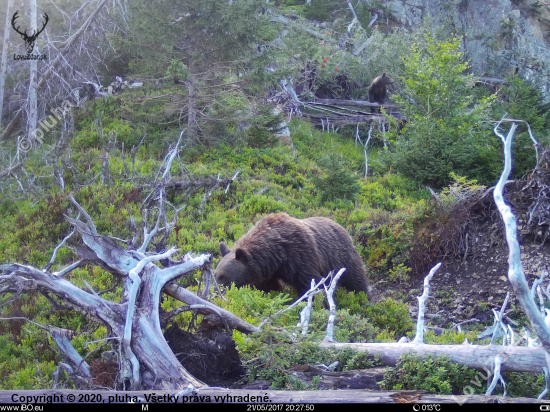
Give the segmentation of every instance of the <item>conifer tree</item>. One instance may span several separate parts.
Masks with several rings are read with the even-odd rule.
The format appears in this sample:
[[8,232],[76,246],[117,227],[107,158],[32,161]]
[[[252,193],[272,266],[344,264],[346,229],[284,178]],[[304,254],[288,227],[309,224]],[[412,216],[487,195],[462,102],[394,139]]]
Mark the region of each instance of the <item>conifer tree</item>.
[[131,67],[141,73],[146,72],[159,78],[173,76],[175,82],[186,86],[188,91],[187,110],[188,138],[196,137],[200,130],[199,116],[207,116],[202,110],[206,107],[211,107],[216,98],[231,90],[229,83],[237,84],[242,81],[242,76],[253,71],[254,67],[266,67],[258,62],[266,58],[267,53],[260,53],[260,47],[268,37],[269,23],[261,11],[265,3],[260,0],[176,0],[160,0],[153,5],[147,0],[138,0],[131,3],[132,16],[130,24],[131,29],[127,46],[133,58]]

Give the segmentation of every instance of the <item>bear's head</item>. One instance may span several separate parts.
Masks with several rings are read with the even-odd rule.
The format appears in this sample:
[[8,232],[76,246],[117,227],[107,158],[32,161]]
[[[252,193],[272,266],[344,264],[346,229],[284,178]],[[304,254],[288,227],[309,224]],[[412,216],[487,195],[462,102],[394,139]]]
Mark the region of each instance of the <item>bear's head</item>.
[[250,267],[251,255],[245,249],[239,248],[232,252],[223,242],[219,244],[222,257],[216,268],[214,275],[218,283],[229,287],[233,281],[238,288],[251,283],[251,272]]
[[394,80],[389,76],[385,73],[384,72],[382,76],[380,76],[380,84],[386,86],[394,83]]

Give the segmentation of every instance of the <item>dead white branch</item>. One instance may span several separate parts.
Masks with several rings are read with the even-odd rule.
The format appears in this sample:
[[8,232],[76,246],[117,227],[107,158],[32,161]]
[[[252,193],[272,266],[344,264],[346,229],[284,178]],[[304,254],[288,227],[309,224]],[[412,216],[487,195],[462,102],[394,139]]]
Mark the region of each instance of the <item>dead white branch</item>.
[[[493,333],[490,344],[493,345],[496,337],[497,336],[497,332],[499,327],[503,328],[504,332],[505,336],[506,335],[508,331],[504,325],[503,320],[503,315],[509,299],[509,292],[508,292],[502,306],[500,313],[498,313],[493,309],[492,309],[495,317],[494,328]],[[503,344],[505,343],[505,339],[503,337]]]
[[300,23],[290,20],[285,17],[279,15],[275,15],[270,13],[271,14],[270,19],[271,22],[278,23],[300,30],[304,31],[313,36],[321,39],[326,42],[331,43],[335,43],[330,36],[325,34],[320,31],[315,30],[309,27],[304,23]]
[[260,329],[246,322],[234,315],[230,312],[211,303],[205,300],[193,293],[179,286],[172,282],[167,284],[164,288],[164,292],[168,295],[189,305],[202,305],[203,310],[199,311],[206,314],[215,313],[221,315],[222,319],[228,324],[230,328],[235,329],[241,332],[249,334],[249,333],[260,332]]
[[504,201],[503,192],[504,186],[510,174],[512,163],[512,155],[511,153],[512,141],[517,128],[517,122],[512,120],[512,124],[506,138],[498,130],[500,123],[495,126],[494,132],[502,141],[504,145],[504,154],[505,162],[503,171],[499,180],[494,190],[494,199],[505,226],[506,239],[509,247],[508,272],[508,278],[521,305],[529,320],[534,331],[546,349],[550,351],[550,329],[546,324],[544,319],[531,294],[524,274],[520,257],[520,250],[517,238],[517,225],[515,217],[510,208]]
[[415,339],[411,342],[414,344],[419,344],[423,343],[424,321],[425,307],[425,303],[428,298],[430,289],[430,282],[432,278],[437,271],[441,267],[441,263],[438,263],[435,267],[434,266],[424,280],[424,290],[422,295],[417,298],[419,302],[418,315],[417,327]]
[[262,321],[258,327],[258,329],[262,329],[271,319],[275,318],[288,311],[295,307],[304,300],[309,298],[309,297],[321,292],[320,287],[325,285],[325,283],[330,277],[332,273],[329,273],[326,277],[322,278],[318,283],[304,294],[301,298],[297,300],[291,305],[286,308],[280,310],[274,314],[268,317],[263,321]]
[[[302,328],[302,335],[306,335],[309,325],[309,321],[311,314],[312,307],[314,294],[312,292],[308,298],[308,302],[305,306],[300,313],[300,321],[297,326]],[[315,282],[312,278],[311,283],[310,291],[313,291],[315,288]]]
[[506,396],[506,385],[504,380],[500,372],[502,363],[504,360],[501,355],[497,355],[494,360],[495,364],[493,379],[485,394],[485,395],[490,396],[495,388],[498,382],[500,381],[503,387],[503,396]]
[[[336,304],[334,300],[333,295],[336,289],[337,283],[341,276],[342,276],[346,269],[342,268],[333,278],[331,282],[330,286],[327,290],[326,285],[324,285],[325,291],[329,305],[329,314],[327,324],[327,332],[324,341],[327,342],[334,342],[334,322],[336,318]],[[333,272],[329,273],[329,277],[332,276]]]

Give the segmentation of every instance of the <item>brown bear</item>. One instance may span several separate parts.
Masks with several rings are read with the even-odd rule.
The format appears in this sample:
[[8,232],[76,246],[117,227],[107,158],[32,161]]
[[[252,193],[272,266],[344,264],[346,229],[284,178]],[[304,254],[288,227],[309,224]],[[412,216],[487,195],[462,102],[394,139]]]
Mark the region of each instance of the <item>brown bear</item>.
[[215,270],[215,278],[220,284],[229,285],[234,281],[236,286],[253,285],[262,291],[281,290],[281,281],[296,288],[301,296],[310,288],[311,279],[319,280],[333,270],[337,271],[345,266],[346,270],[338,283],[351,291],[361,291],[368,293],[366,274],[362,260],[353,245],[351,237],[345,229],[330,219],[322,217],[315,217],[304,219],[296,219],[285,213],[271,214],[261,220],[230,249],[223,243],[219,244],[222,257]]
[[[393,79],[384,72],[382,75],[375,78],[370,85],[368,89],[368,94],[369,102],[373,103],[384,104],[387,94],[387,85],[394,83]],[[375,112],[377,108],[371,107],[371,113]],[[380,108],[378,108],[377,112],[380,112]]]

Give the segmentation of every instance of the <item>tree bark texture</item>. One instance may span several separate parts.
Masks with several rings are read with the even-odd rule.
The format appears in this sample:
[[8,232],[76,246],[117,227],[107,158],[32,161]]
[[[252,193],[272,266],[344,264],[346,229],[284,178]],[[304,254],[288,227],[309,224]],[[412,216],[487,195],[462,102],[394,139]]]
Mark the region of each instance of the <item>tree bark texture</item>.
[[10,18],[10,12],[13,7],[13,0],[8,0],[6,14],[5,26],[3,40],[2,52],[0,74],[0,127],[1,127],[3,118],[2,114],[3,112],[4,90],[6,72],[7,64],[7,59],[10,35],[11,31]]
[[542,373],[542,367],[546,365],[546,360],[543,348],[493,345],[437,345],[402,343],[322,343],[320,347],[338,349],[351,348],[361,351],[366,351],[371,355],[379,354],[379,361],[390,366],[395,366],[400,356],[412,350],[418,354],[423,360],[429,355],[437,356],[444,355],[448,356],[452,362],[472,368],[482,370],[486,368],[491,370],[495,356],[499,354],[506,360],[502,365],[502,371],[527,372]]

